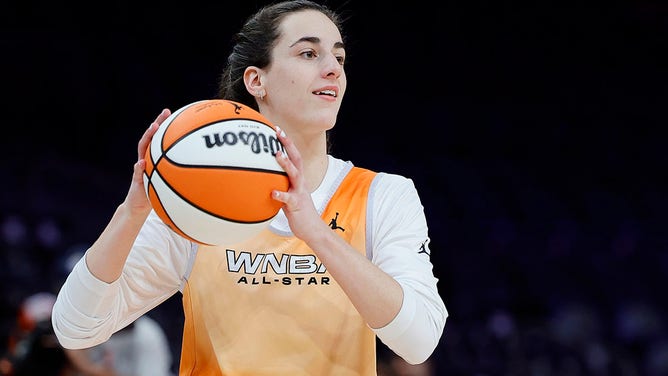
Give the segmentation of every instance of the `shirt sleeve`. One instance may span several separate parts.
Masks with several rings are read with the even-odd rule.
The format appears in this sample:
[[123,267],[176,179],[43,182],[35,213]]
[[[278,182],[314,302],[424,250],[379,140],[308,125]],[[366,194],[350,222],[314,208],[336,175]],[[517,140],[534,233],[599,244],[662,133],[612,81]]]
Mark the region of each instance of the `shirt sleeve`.
[[181,287],[186,274],[190,258],[194,249],[191,243],[169,229],[153,211],[147,219],[133,245],[120,278],[112,283],[107,283],[96,278],[89,270],[86,264],[85,255],[76,264],[59,291],[52,313],[52,321],[55,333],[63,347],[73,349],[92,347],[108,340],[112,334],[128,325],[176,293]]
[[388,325],[374,330],[379,339],[398,355],[411,364],[423,363],[432,354],[439,342],[443,332],[448,313],[437,288],[438,279],[434,275],[430,255],[428,229],[422,204],[412,180],[398,175],[381,173],[372,184],[370,202],[373,207],[368,208],[372,237],[372,262],[394,278],[401,285],[404,295],[402,306],[398,314]]

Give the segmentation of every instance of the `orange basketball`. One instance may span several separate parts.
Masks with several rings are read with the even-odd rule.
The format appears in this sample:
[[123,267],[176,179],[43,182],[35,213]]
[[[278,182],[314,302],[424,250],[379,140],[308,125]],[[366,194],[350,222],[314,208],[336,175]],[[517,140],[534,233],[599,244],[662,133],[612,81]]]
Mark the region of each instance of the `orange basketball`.
[[144,178],[146,193],[157,215],[173,230],[182,236],[197,243],[213,245],[232,244],[248,238],[262,231],[280,210],[281,203],[271,198],[272,189],[287,190],[289,184],[287,175],[276,161],[275,155],[278,150],[284,150],[276,135],[275,127],[261,114],[248,106],[228,100],[201,100],[187,105],[174,112],[163,122],[151,141],[146,153],[146,167]]

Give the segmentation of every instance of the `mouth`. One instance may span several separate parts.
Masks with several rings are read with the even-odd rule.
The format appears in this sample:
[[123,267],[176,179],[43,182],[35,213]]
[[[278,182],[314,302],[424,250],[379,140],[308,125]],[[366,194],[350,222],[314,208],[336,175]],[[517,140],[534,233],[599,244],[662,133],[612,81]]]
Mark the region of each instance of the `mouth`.
[[321,90],[319,91],[314,91],[313,94],[320,95],[330,96],[336,98],[337,96],[337,92],[334,90]]

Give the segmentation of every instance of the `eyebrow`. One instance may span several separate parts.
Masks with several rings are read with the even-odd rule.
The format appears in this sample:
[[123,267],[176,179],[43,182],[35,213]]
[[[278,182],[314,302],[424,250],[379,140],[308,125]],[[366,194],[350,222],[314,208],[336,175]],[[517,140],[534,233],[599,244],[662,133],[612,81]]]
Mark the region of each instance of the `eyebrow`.
[[[321,39],[318,37],[302,37],[288,47],[292,47],[302,42],[308,42],[312,43],[317,44],[321,42]],[[339,48],[344,49],[344,45],[343,42],[336,42],[334,45],[335,48]]]

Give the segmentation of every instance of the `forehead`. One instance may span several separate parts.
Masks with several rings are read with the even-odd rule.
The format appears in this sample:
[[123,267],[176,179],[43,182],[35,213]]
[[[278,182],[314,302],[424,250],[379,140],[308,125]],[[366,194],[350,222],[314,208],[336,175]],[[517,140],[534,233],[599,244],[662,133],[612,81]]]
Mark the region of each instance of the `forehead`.
[[281,34],[279,38],[279,44],[286,44],[290,45],[301,38],[308,37],[318,37],[325,44],[333,45],[335,43],[342,42],[342,38],[340,32],[337,27],[327,16],[320,12],[315,10],[303,10],[287,15],[281,22],[280,26]]

